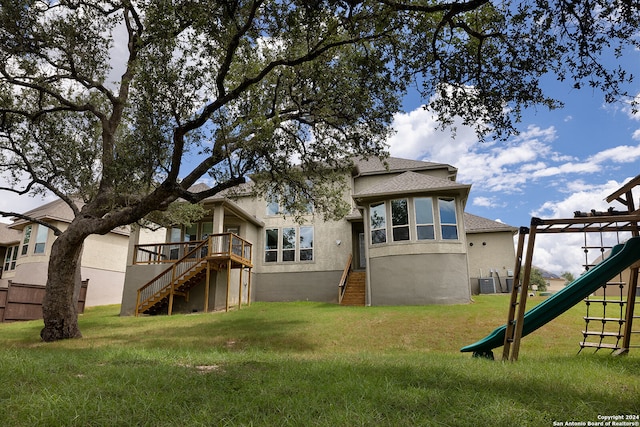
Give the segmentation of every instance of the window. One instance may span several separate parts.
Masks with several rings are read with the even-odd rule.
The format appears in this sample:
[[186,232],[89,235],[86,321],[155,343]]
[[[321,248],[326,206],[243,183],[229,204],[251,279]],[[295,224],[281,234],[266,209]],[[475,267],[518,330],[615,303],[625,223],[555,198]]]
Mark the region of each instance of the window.
[[197,240],[198,232],[198,224],[191,224],[190,226],[186,227],[185,228],[184,240],[187,241],[193,241]]
[[313,251],[314,231],[313,227],[309,226],[300,227],[299,248],[299,261],[313,261]]
[[433,210],[433,202],[431,197],[423,197],[421,198],[415,198],[414,201],[416,224],[417,234],[417,240],[435,240]]
[[207,222],[203,222],[201,225],[201,240],[206,240],[209,236],[213,234],[213,223],[214,222],[211,221]]
[[409,224],[408,205],[406,199],[401,199],[399,200],[393,200],[391,203],[392,229],[392,233],[393,241],[402,241],[409,240]]
[[282,228],[282,262],[295,261],[296,243],[296,228]]
[[38,225],[35,244],[34,249],[34,254],[42,254],[45,252],[45,248],[48,234],[48,228],[42,225]]
[[24,231],[24,235],[21,252],[21,255],[26,255],[28,252],[28,248],[32,230],[32,225],[29,225],[25,227]]
[[447,240],[458,240],[457,221],[455,203],[455,198],[438,198],[442,239]]
[[274,216],[279,214],[280,210],[279,204],[276,198],[272,196],[267,201],[266,215],[269,216]]
[[18,254],[19,246],[14,246],[12,247],[8,247],[7,250],[5,258],[4,269],[6,271],[14,270],[16,266],[16,262]]
[[298,227],[291,227],[267,229],[265,233],[265,262],[280,262],[313,261],[313,249],[314,231],[313,226],[302,226]]
[[371,240],[372,244],[378,244],[386,242],[386,213],[385,202],[370,205],[370,216],[371,236]]
[[[311,214],[313,211],[313,206],[311,201],[307,200],[306,197],[288,188],[286,188],[282,194],[277,194],[271,193],[267,195],[266,200],[267,205],[266,208],[266,216],[287,215],[293,215],[294,213],[295,207],[299,208],[299,214]],[[289,205],[293,205],[294,206],[286,207]]]
[[265,236],[265,262],[277,262],[278,258],[278,229],[267,229]]
[[[170,229],[169,239],[170,243],[176,243],[181,242],[182,230],[178,227],[174,227]],[[171,245],[169,248],[169,259],[173,260],[177,260],[179,258],[180,250],[180,245]]]

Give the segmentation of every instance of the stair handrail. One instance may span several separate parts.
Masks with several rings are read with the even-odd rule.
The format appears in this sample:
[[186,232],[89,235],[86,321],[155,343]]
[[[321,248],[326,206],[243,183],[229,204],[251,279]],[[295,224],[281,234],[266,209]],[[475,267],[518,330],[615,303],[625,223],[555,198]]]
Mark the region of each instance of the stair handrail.
[[[211,236],[201,242],[190,251],[165,270],[152,279],[146,284],[138,289],[137,294],[135,316],[139,315],[139,307],[161,291],[172,286],[175,281],[197,265],[204,257],[208,256],[210,245],[209,243],[213,236]],[[206,251],[201,250],[206,247]]]
[[348,279],[351,270],[353,255],[350,253],[348,256],[346,264],[341,277],[340,281],[338,285],[338,303],[341,304],[345,292],[347,287]]

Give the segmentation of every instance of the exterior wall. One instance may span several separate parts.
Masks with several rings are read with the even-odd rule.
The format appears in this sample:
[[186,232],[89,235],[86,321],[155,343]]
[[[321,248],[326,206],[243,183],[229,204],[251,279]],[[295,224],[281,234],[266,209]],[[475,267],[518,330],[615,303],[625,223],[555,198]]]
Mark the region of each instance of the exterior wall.
[[161,264],[157,264],[153,265],[131,265],[127,266],[122,294],[121,307],[120,315],[122,316],[135,314],[135,310],[137,297],[137,290],[166,269],[169,266]]
[[478,279],[483,278],[494,277],[496,292],[507,292],[507,287],[506,278],[512,278],[515,265],[515,247],[513,241],[513,234],[509,231],[502,232],[480,233],[471,233],[466,235],[470,279],[472,294],[480,294],[480,289]]
[[272,302],[279,301],[310,301],[336,303],[338,302],[338,283],[342,274],[342,270],[336,270],[334,271],[292,272],[287,274],[277,273],[265,273],[256,275],[256,286],[253,287],[256,300]]
[[122,300],[122,296],[124,285],[125,275],[125,271],[114,271],[95,268],[82,267],[81,272],[81,276],[83,280],[87,280],[89,285],[87,291],[86,301],[85,305],[88,307],[95,306],[113,304],[120,304]]
[[436,304],[457,304],[470,302],[470,293],[467,269],[467,258],[465,253],[452,253],[448,254],[401,254],[370,259],[370,297],[371,305],[413,305]]

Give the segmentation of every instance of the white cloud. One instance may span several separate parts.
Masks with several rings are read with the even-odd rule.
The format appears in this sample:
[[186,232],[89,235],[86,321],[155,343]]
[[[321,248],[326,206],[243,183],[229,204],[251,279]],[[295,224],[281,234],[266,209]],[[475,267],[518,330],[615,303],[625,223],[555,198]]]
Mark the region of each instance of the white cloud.
[[[396,114],[393,126],[397,132],[389,141],[391,155],[400,157],[425,160],[450,164],[459,169],[458,181],[473,184],[476,190],[493,192],[522,193],[530,183],[552,178],[557,182],[561,179],[574,180],[582,176],[604,172],[610,164],[630,163],[640,159],[640,146],[622,145],[608,148],[582,159],[558,151],[553,147],[558,137],[555,126],[543,127],[530,125],[518,135],[505,142],[494,142],[482,143],[478,141],[472,129],[457,123],[456,137],[452,139],[451,132],[438,130],[438,126],[433,115],[421,107],[408,113]],[[635,135],[640,140],[640,129]]]
[[[567,271],[579,276],[584,270],[584,264],[592,263],[601,254],[599,250],[591,249],[585,254],[584,249],[586,237],[587,241],[586,246],[600,246],[602,242],[606,246],[611,246],[625,239],[624,232],[620,235],[615,233],[602,236],[602,241],[599,233],[590,233],[586,236],[582,233],[571,233],[561,234],[556,233],[552,234],[537,234],[533,256],[534,265],[557,274]],[[589,211],[593,209],[599,211],[606,211],[611,205],[620,211],[626,209],[618,203],[608,204],[605,199],[625,183],[612,180],[599,184],[588,184],[583,181],[576,181],[569,186],[570,194],[562,200],[545,202],[537,209],[531,212],[531,216],[549,219],[564,218],[573,218],[575,211]]]
[[496,200],[495,198],[483,197],[474,197],[472,203],[474,206],[487,207],[493,207],[495,204]]

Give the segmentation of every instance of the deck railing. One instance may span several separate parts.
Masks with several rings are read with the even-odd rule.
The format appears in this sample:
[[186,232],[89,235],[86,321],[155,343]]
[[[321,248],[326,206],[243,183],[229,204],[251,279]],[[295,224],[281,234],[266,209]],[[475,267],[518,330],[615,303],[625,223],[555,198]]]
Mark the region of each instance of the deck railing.
[[353,254],[349,254],[345,267],[338,286],[339,293],[338,294],[338,303],[341,303],[345,293],[348,280],[349,274],[351,270]]
[[223,233],[209,236],[207,240],[199,241],[176,242],[168,243],[143,244],[135,246],[133,264],[152,264],[175,263],[199,246],[204,242],[209,241],[210,244],[201,249],[207,248],[207,256],[229,256],[232,254],[250,261],[252,256],[252,244],[233,233]]

